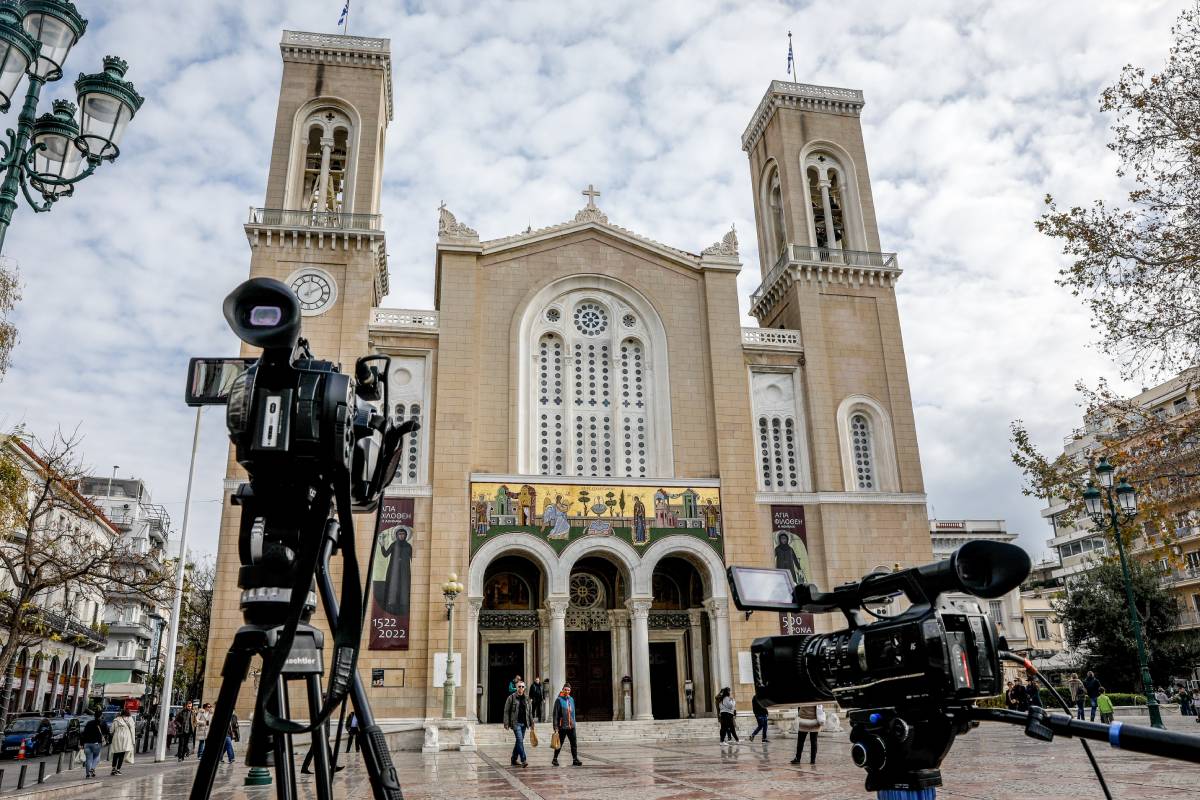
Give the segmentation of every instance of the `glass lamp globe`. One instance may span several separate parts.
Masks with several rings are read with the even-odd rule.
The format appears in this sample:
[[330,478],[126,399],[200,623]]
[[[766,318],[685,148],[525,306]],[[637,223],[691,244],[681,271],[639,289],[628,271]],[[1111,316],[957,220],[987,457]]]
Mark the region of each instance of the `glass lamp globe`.
[[1083,491],[1083,497],[1086,509],[1088,514],[1093,517],[1098,518],[1103,515],[1103,510],[1102,495],[1098,488],[1093,484],[1089,483],[1088,487]]
[[24,0],[25,15],[21,23],[27,34],[40,43],[40,49],[35,62],[30,68],[30,74],[49,82],[57,80],[62,77],[62,67],[71,49],[83,34],[87,26],[87,20],[83,19],[73,4],[68,0]]
[[130,82],[122,80],[128,65],[122,59],[107,55],[104,59],[104,72],[91,75],[81,75],[75,84],[81,113],[81,138],[86,143],[88,159],[114,160],[119,154],[119,143],[129,122],[144,101]]
[[43,179],[68,180],[78,176],[84,155],[76,143],[79,131],[75,118],[75,105],[62,99],[53,102],[54,113],[44,115],[35,122],[32,138],[35,147],[34,160],[34,174],[30,176],[30,184],[47,198],[67,196],[72,193],[74,186],[70,184],[61,184]]
[[1113,478],[1114,468],[1109,462],[1107,457],[1102,457],[1095,469],[1100,485],[1105,488],[1111,488],[1113,485]]
[[1116,486],[1116,493],[1118,502],[1124,514],[1133,515],[1137,513],[1136,491],[1127,481],[1123,480]]
[[0,111],[7,111],[19,84],[29,66],[35,60],[38,49],[38,42],[27,34],[22,26],[21,7],[19,3],[8,0],[0,3]]

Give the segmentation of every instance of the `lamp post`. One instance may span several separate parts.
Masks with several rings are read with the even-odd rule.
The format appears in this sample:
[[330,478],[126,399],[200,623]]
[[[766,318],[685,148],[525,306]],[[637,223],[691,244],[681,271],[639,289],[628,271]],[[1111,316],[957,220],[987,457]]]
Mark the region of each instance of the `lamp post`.
[[1114,487],[1114,467],[1108,462],[1107,457],[1102,457],[1095,470],[1100,486],[1090,481],[1083,493],[1087,513],[1101,526],[1104,522],[1106,513],[1117,545],[1130,620],[1133,630],[1137,647],[1138,659],[1151,725],[1156,728],[1164,728],[1158,703],[1154,695],[1140,620],[1136,607],[1131,577],[1120,531],[1120,515],[1129,520],[1137,515],[1136,490],[1122,478]]
[[456,598],[463,590],[462,584],[458,582],[456,573],[451,572],[448,576],[448,580],[442,584],[442,591],[445,603],[448,623],[448,643],[446,659],[446,673],[443,685],[443,718],[452,719],[454,715],[454,686],[453,663],[453,611]]
[[104,72],[79,76],[75,83],[78,106],[62,99],[53,102],[53,112],[36,117],[42,86],[63,78],[63,65],[70,51],[86,31],[87,23],[70,0],[0,0],[0,113],[10,109],[22,76],[30,78],[15,130],[7,130],[7,142],[0,140],[0,168],[4,175],[0,187],[0,251],[20,193],[35,212],[47,212],[58,199],[72,195],[75,184],[92,174],[103,162],[117,159],[120,142],[127,125],[144,101],[132,84],[123,79],[128,65],[117,56],[104,57]]

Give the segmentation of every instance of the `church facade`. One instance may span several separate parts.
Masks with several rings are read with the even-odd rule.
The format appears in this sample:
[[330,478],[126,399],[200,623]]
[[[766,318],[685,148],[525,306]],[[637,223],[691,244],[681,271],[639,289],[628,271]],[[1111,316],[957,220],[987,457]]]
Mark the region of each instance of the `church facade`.
[[[347,365],[370,351],[391,355],[389,413],[422,424],[385,499],[359,667],[378,718],[411,720],[439,716],[449,651],[458,717],[496,722],[513,676],[572,682],[582,719],[658,719],[713,714],[713,696],[725,685],[749,701],[749,643],[760,635],[839,628],[841,619],[757,613],[748,618],[732,608],[725,572],[729,564],[785,567],[825,588],[879,568],[931,560],[923,486],[894,287],[900,273],[894,256],[880,248],[859,118],[864,101],[859,91],[772,81],[743,134],[755,211],[762,283],[749,302],[757,327],[742,327],[736,279],[741,270],[736,231],[705,248],[663,244],[610,220],[591,185],[561,224],[487,240],[443,206],[433,244],[434,309],[380,308],[388,289],[386,237],[379,212],[384,140],[393,111],[388,40],[284,31],[283,74],[265,203],[247,222],[251,275],[279,278],[296,289],[313,353]],[[225,502],[205,694],[215,699],[224,653],[242,620],[236,583],[239,508]],[[466,588],[454,604],[453,642],[441,585],[454,572]],[[362,518],[357,535],[361,559],[368,555],[375,518]],[[232,460],[226,480],[227,495],[242,479]],[[254,692],[248,681],[239,708],[248,710]]]

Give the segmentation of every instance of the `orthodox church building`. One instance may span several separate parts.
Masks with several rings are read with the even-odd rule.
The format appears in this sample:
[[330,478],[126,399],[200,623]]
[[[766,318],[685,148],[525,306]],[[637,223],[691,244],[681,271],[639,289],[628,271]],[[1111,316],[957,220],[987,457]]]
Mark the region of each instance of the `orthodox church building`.
[[[314,354],[348,365],[371,351],[391,355],[389,413],[422,424],[385,499],[359,667],[378,718],[420,719],[440,717],[449,650],[458,718],[496,722],[514,676],[547,678],[554,691],[569,679],[583,720],[664,719],[713,714],[713,696],[725,685],[749,702],[749,645],[757,636],[841,627],[833,616],[742,614],[731,608],[727,565],[779,566],[826,588],[877,568],[931,561],[924,491],[894,287],[900,275],[895,254],[881,250],[859,117],[864,104],[861,91],[772,81],[743,131],[761,263],[743,266],[735,230],[715,242],[662,243],[642,235],[654,222],[609,219],[600,192],[589,185],[561,224],[487,239],[444,206],[430,240],[435,299],[432,310],[380,307],[389,289],[385,225],[379,211],[384,145],[393,110],[389,40],[284,31],[283,72],[265,201],[244,226],[250,247],[250,275],[278,278],[296,289]],[[239,508],[225,502],[205,694],[215,700],[224,654],[242,620],[237,583]],[[758,326],[742,327],[736,278],[744,267],[762,275],[749,305]],[[450,624],[442,586],[452,572],[463,585]],[[360,560],[367,558],[375,518],[362,518],[358,533]],[[227,496],[243,478],[231,459],[226,481]],[[254,695],[248,680],[239,707],[245,713]]]

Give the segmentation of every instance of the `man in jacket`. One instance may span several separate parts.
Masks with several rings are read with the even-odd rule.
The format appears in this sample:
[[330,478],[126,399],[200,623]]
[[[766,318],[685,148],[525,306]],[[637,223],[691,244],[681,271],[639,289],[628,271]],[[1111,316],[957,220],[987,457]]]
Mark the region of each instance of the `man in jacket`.
[[1090,700],[1090,705],[1091,709],[1090,716],[1090,721],[1094,722],[1096,717],[1098,704],[1097,699],[1102,692],[1102,688],[1093,671],[1089,671],[1083,682],[1087,695]]
[[1067,687],[1071,700],[1076,706],[1078,720],[1084,720],[1084,707],[1087,694],[1083,682],[1079,680],[1076,673],[1072,673],[1067,683]]
[[527,758],[524,746],[525,731],[534,729],[534,720],[532,710],[532,705],[525,693],[525,682],[518,677],[515,683],[515,691],[506,700],[503,716],[505,729],[514,731],[515,742],[510,761],[511,766],[527,767]]
[[224,754],[228,759],[229,764],[235,763],[235,755],[234,742],[240,741],[239,721],[236,714],[231,714],[230,721],[224,743]]
[[535,677],[534,681],[528,688],[528,693],[535,719],[540,722],[544,721],[543,710],[543,705],[544,695],[540,677]]
[[552,714],[552,725],[559,735],[559,747],[555,749],[552,764],[558,766],[558,758],[565,739],[570,741],[573,766],[581,766],[577,751],[576,722],[575,704],[571,694],[571,684],[565,683],[559,695],[554,702]]
[[188,756],[190,741],[196,730],[196,717],[192,702],[188,701],[175,717],[175,734],[178,740],[177,760],[182,761]]

